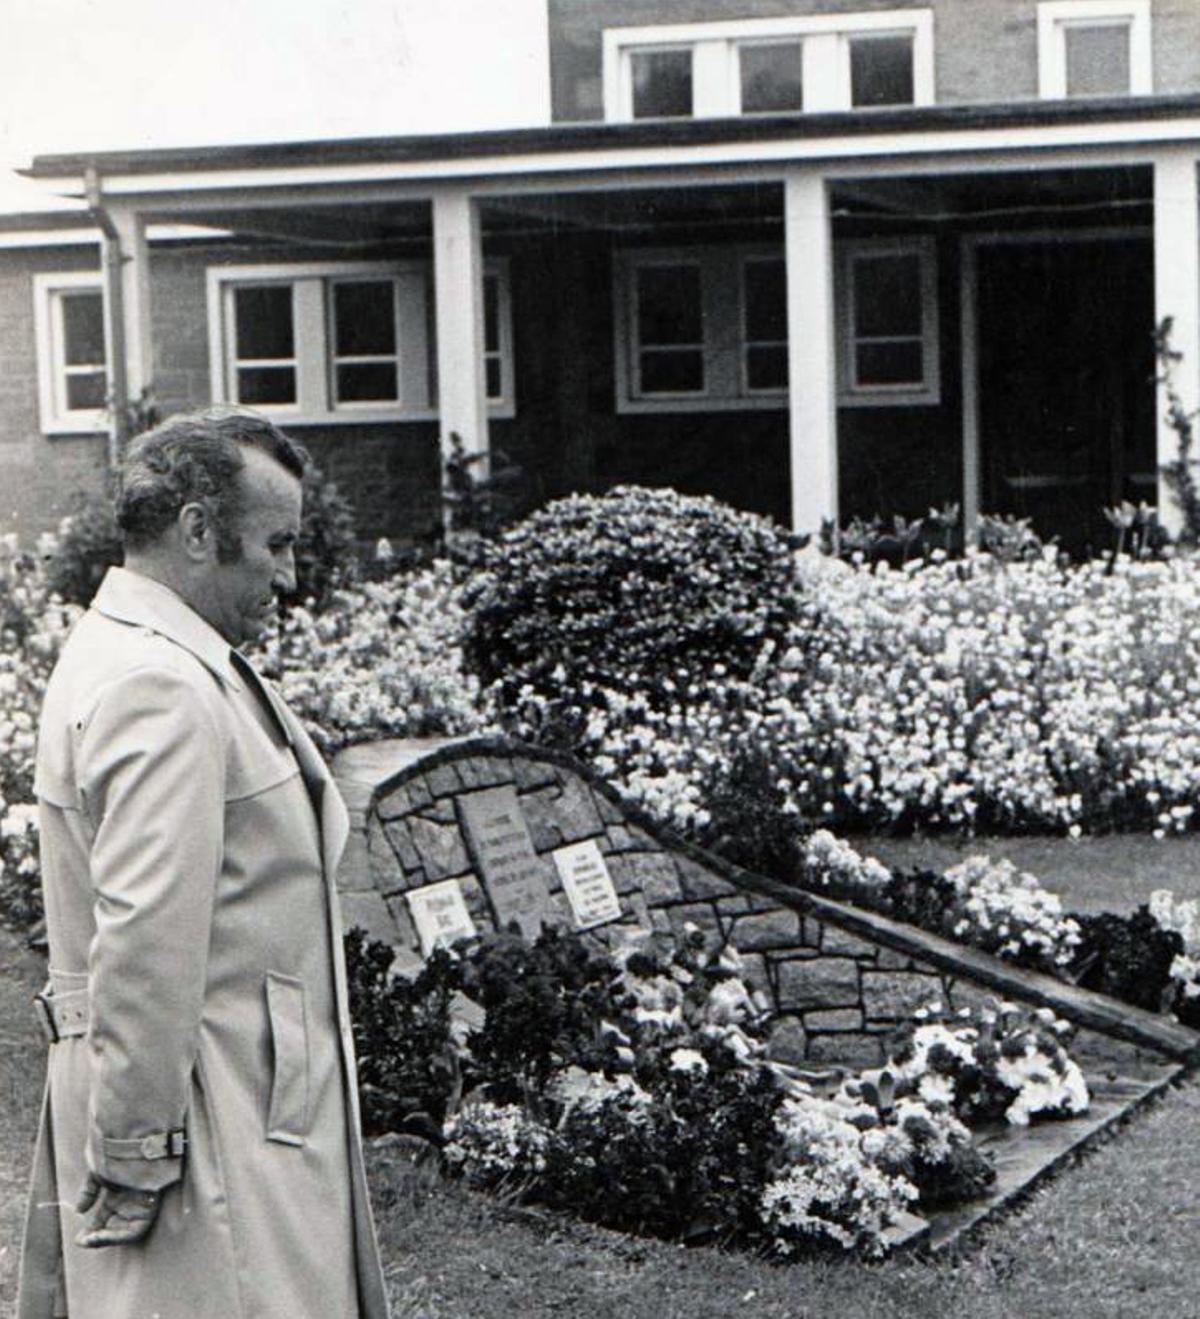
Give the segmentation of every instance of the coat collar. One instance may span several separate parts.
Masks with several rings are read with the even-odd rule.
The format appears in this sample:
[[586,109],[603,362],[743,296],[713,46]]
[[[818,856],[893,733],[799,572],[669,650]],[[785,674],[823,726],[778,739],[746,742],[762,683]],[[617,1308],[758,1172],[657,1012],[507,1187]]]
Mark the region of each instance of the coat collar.
[[236,691],[242,687],[230,661],[230,646],[211,625],[198,614],[173,590],[152,578],[126,568],[112,567],[108,571],[92,603],[92,608],[114,620],[146,628],[165,637],[188,651],[208,667],[221,682]]

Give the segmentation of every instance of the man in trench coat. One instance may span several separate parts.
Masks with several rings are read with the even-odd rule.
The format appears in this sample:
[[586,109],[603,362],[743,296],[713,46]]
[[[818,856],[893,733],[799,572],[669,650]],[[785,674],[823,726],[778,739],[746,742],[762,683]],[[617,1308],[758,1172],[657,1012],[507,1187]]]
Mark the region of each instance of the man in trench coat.
[[279,590],[294,587],[293,549],[300,529],[302,454],[280,431],[254,414],[226,410],[173,418],[135,442],[126,461],[117,510],[126,545],[126,567],[112,570],[64,647],[44,701],[36,775],[51,972],[40,1015],[52,1042],[22,1260],[18,1319],[386,1319],[387,1308],[364,1173],[334,872],[348,830],[345,808],[314,746],[278,696],[235,649],[267,625]]

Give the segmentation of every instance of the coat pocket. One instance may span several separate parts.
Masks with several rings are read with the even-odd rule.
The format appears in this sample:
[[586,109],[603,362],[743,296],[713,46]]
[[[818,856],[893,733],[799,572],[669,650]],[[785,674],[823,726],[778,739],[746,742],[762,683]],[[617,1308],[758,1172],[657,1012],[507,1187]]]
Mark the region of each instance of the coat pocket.
[[304,1144],[309,1127],[309,1053],[305,986],[302,980],[268,970],[265,981],[273,1058],[273,1067],[267,1123],[267,1138],[272,1141],[298,1146]]

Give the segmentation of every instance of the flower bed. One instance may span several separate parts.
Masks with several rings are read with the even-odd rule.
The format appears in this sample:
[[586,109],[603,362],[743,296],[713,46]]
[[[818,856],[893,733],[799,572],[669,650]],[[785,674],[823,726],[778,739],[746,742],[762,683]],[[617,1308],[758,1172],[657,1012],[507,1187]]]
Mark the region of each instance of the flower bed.
[[[995,1174],[972,1143],[968,1123],[1000,1117],[1015,1124],[1081,1112],[1087,1107],[1086,1086],[1064,1049],[1065,1024],[1005,1004],[944,1019],[928,1013],[897,1036],[892,1064],[822,1085],[765,1056],[762,1006],[747,987],[735,952],[712,947],[694,930],[679,937],[643,933],[604,953],[576,934],[544,933],[533,946],[512,935],[491,936],[433,956],[413,982],[386,978],[387,955],[351,936],[349,955],[368,1126],[421,1132],[441,1147],[444,1166],[477,1186],[563,1209],[616,1228],[672,1238],[733,1240],[787,1256],[815,1248],[852,1248],[877,1255],[904,1214],[979,1195]],[[465,1028],[447,1007],[458,994],[476,1004]],[[387,1076],[404,1081],[409,1103],[388,1090]]]

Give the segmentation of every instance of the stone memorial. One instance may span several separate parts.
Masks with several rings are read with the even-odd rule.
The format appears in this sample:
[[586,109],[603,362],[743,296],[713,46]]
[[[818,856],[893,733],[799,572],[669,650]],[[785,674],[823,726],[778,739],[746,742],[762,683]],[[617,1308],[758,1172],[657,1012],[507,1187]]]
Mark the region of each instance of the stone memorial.
[[468,849],[493,909],[497,925],[502,928],[515,921],[526,938],[533,939],[551,918],[550,896],[543,862],[536,853],[514,786],[504,785],[458,796],[457,806]]

